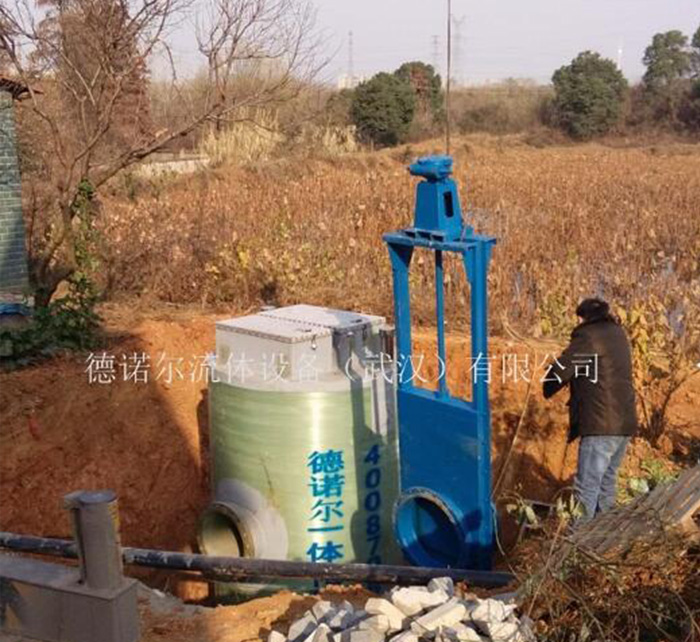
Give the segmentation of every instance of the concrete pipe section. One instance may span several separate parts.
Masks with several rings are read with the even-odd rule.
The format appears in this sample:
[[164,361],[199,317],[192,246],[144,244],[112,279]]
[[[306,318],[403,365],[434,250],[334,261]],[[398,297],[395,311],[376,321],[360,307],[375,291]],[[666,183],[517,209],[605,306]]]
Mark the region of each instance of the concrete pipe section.
[[272,507],[261,493],[241,481],[228,479],[221,481],[216,487],[215,498],[201,518],[198,540],[201,551],[206,555],[233,557],[252,557],[268,559],[286,559],[288,551],[288,538],[285,523],[278,511]]

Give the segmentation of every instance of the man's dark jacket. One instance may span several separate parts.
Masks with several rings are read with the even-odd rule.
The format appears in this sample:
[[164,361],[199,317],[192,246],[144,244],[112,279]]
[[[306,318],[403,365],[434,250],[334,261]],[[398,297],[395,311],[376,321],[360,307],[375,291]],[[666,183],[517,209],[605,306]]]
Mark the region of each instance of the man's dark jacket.
[[571,336],[571,343],[549,371],[543,386],[544,397],[548,399],[568,384],[571,390],[570,407],[570,428],[569,439],[573,440],[580,436],[601,435],[632,436],[637,430],[636,400],[633,382],[631,352],[628,340],[624,330],[613,318],[606,316],[596,320],[587,321],[576,327]]

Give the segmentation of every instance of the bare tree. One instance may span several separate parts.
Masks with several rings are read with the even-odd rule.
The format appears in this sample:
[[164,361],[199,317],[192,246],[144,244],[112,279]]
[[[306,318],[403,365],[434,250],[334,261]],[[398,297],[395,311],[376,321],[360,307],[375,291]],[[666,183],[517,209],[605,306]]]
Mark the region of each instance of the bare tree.
[[[250,108],[288,100],[318,72],[318,41],[314,33],[314,14],[307,0],[211,0],[202,4],[207,8],[197,26],[197,39],[209,81],[176,126],[156,131],[149,124],[146,86],[149,62],[155,54],[169,56],[168,36],[175,25],[203,8],[192,0],[36,0],[0,0],[0,55],[12,75],[29,87],[29,96],[22,111],[36,180],[27,188],[30,268],[38,306],[47,305],[59,284],[74,275],[80,264],[80,216],[96,191],[120,171],[203,126],[249,118]],[[176,97],[180,90],[173,65],[172,93]]]

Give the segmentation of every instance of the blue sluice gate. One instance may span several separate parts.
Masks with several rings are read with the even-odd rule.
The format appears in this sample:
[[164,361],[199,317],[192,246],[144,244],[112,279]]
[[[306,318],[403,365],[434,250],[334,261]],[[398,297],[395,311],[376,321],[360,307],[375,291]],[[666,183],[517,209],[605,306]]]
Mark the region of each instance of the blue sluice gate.
[[[395,534],[406,557],[413,564],[432,567],[490,568],[494,533],[491,494],[490,414],[487,377],[480,373],[480,364],[488,364],[487,325],[487,275],[494,238],[478,235],[463,221],[456,182],[452,179],[453,159],[448,156],[433,156],[421,159],[409,167],[411,174],[424,179],[417,185],[414,226],[385,235],[392,263],[396,332],[397,363],[402,374],[397,385],[401,492],[394,510]],[[417,387],[413,382],[409,269],[415,248],[427,249],[434,254],[438,358],[441,366],[437,392]],[[445,336],[443,259],[446,252],[461,256],[471,292],[471,316],[472,394],[468,401],[451,395],[447,385],[447,366]]]

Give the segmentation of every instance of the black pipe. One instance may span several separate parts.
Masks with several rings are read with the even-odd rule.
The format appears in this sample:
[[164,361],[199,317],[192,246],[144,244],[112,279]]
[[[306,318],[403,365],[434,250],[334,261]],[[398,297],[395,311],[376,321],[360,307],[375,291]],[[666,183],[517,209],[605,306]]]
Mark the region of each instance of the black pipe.
[[[472,586],[486,588],[500,588],[515,580],[511,573],[457,569],[440,569],[404,566],[314,563],[246,558],[221,557],[123,547],[122,551],[124,564],[178,571],[198,571],[213,579],[224,581],[249,581],[272,580],[281,578],[312,579],[334,581],[370,582],[384,584],[401,584],[424,583],[434,578],[447,576],[456,581],[463,581]],[[69,540],[51,539],[0,532],[0,548],[23,552],[70,558],[77,558],[76,544]]]

